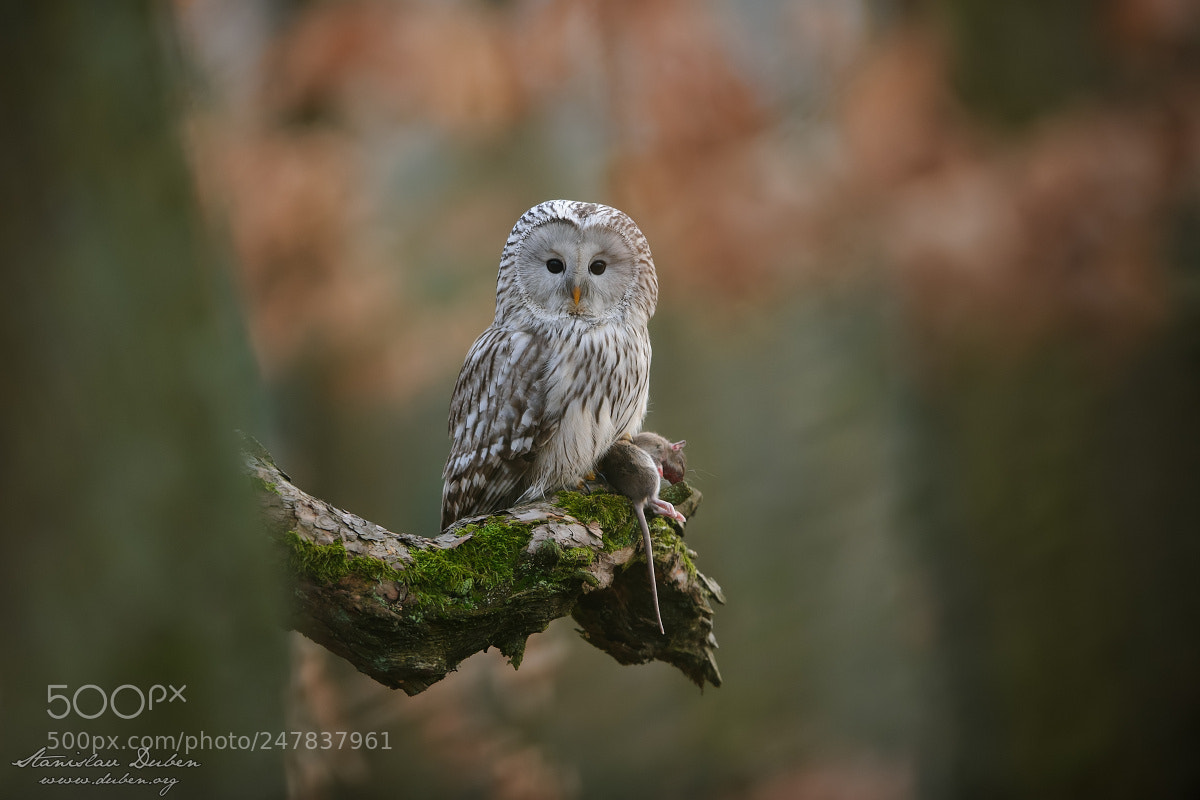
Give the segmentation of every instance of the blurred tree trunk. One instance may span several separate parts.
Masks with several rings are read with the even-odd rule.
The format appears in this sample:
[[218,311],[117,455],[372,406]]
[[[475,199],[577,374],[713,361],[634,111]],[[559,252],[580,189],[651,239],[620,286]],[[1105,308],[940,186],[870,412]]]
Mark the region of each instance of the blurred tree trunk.
[[930,535],[922,544],[940,606],[938,660],[932,676],[939,722],[929,733],[927,763],[933,797],[1186,797],[1200,791],[1200,770],[1195,757],[1200,740],[1200,652],[1195,631],[1200,605],[1195,583],[1200,570],[1200,442],[1195,414],[1200,407],[1200,341],[1193,316],[1115,379],[1089,375],[1069,356],[1052,357],[1009,370],[964,360],[955,378],[919,400],[923,420],[914,457],[927,479],[915,507]]
[[[1021,357],[996,346],[935,339],[922,344],[933,366],[918,379],[909,408],[916,433],[905,462],[915,466],[910,521],[918,532],[938,605],[932,717],[925,741],[922,796],[940,798],[1081,797],[1200,797],[1200,638],[1195,634],[1200,608],[1200,315],[1195,288],[1200,261],[1194,184],[1160,209],[1169,308],[1158,328],[1121,353],[1107,352],[1095,336],[1062,331]],[[1024,123],[1065,108],[1085,95],[1091,104],[1113,91],[1114,64],[1100,64],[1102,21],[1092,4],[1038,5],[943,2],[956,58],[958,86],[980,118]],[[1153,103],[1153,74],[1146,73],[1140,103]]]
[[[170,28],[150,4],[8,3],[0,13],[0,252],[6,265],[2,312],[4,557],[1,561],[5,654],[0,658],[0,715],[6,764],[48,746],[47,730],[90,734],[235,733],[280,729],[281,680],[287,675],[278,591],[238,460],[233,428],[254,425],[254,378],[226,275],[205,245],[178,137],[181,122],[170,102],[174,75],[165,36]],[[211,750],[190,756],[202,765],[188,770],[158,770],[180,780],[171,797],[282,795],[282,768],[277,755]],[[65,694],[91,683],[107,693],[124,684],[185,686],[186,702],[157,706],[125,721],[109,709],[93,718],[47,716],[48,684]],[[104,775],[105,769],[4,769],[7,796],[81,796],[77,788],[37,785],[38,778]],[[89,717],[102,707],[95,689],[79,695]],[[122,712],[136,711],[136,695],[125,689]],[[99,750],[127,765],[135,753]]]

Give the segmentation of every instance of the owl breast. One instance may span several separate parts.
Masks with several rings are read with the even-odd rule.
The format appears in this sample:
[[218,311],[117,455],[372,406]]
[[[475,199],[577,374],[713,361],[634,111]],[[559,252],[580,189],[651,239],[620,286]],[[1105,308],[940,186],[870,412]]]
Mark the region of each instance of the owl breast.
[[530,485],[522,499],[530,500],[562,487],[574,486],[589,473],[612,444],[624,433],[634,434],[639,431],[647,408],[651,345],[645,325],[608,324],[594,325],[578,322],[568,336],[560,330],[552,334],[553,355],[546,362],[547,407],[562,409],[557,428],[536,454],[530,476]]

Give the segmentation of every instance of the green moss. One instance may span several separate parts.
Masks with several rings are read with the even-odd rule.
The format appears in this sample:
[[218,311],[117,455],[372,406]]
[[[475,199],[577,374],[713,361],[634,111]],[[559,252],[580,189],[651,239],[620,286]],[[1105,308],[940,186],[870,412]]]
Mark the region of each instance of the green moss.
[[533,526],[494,518],[481,526],[469,526],[460,532],[472,537],[455,548],[412,552],[413,564],[406,568],[399,580],[408,586],[414,605],[420,610],[435,608],[441,611],[452,609],[471,612],[485,608],[501,594],[533,592],[557,593],[568,583],[577,586],[589,577],[582,568],[589,564],[594,555],[588,548],[570,548],[565,550],[551,541],[544,542],[530,558],[525,556]]
[[470,534],[470,538],[455,548],[412,551],[413,562],[404,571],[400,580],[407,585],[419,607],[435,606],[444,609],[452,605],[465,610],[472,610],[487,602],[496,591],[513,585],[521,555],[529,541],[530,527],[526,524],[489,520],[483,526],[467,526],[459,533]]
[[632,508],[627,498],[619,495],[604,493],[585,494],[577,492],[562,492],[555,500],[556,505],[581,522],[598,522],[606,531],[610,528],[620,526],[632,518]]
[[485,603],[496,590],[513,586],[521,554],[529,541],[529,525],[489,520],[484,526],[466,528],[461,532],[472,534],[470,538],[457,547],[449,549],[434,548],[411,551],[412,561],[401,572],[376,559],[349,555],[340,542],[323,545],[315,544],[291,530],[285,536],[289,549],[289,568],[321,584],[335,583],[350,575],[357,575],[377,582],[390,580],[405,584],[409,590],[409,603],[416,614],[433,607],[443,610],[452,606],[469,611]]
[[252,475],[251,478],[252,482],[257,490],[276,495],[278,487],[276,483],[265,480],[257,475]]
[[[564,491],[557,499],[557,505],[582,522],[599,522],[604,532],[604,551],[609,552],[641,544],[641,531],[630,501],[624,496],[606,493],[584,494]],[[648,520],[656,556],[673,557],[683,564],[691,580],[696,580],[697,570],[688,553],[687,545],[674,526],[662,517],[652,516]],[[691,495],[692,489],[682,482],[664,490],[662,497],[671,502],[681,502]],[[594,554],[588,548],[576,548],[582,552],[574,555],[582,560],[575,570],[590,563]],[[584,572],[588,577],[575,576],[581,580],[595,579]]]
[[589,548],[583,547],[574,547],[563,551],[562,563],[567,564],[573,567],[585,567],[591,565],[596,557],[594,551]]
[[609,552],[630,546],[635,539],[640,539],[640,529],[630,501],[625,496],[607,493],[584,494],[575,492],[563,492],[556,499],[556,504],[574,518],[585,523],[598,522],[604,533],[603,540],[605,552]]
[[665,519],[659,518],[662,526],[666,529],[666,535],[658,534],[654,537],[655,548],[656,552],[663,552],[674,553],[676,560],[684,565],[690,581],[694,582],[697,578],[698,571],[688,552],[688,548],[683,538]]
[[401,580],[401,572],[390,567],[385,563],[377,559],[360,556],[354,556],[349,561],[349,571],[354,574],[369,578],[379,582]]
[[377,581],[401,580],[401,573],[376,559],[359,556],[350,556],[340,542],[323,545],[314,543],[302,537],[292,529],[284,536],[289,548],[289,566],[293,572],[305,575],[315,582],[326,584],[334,583],[352,574]]
[[[529,558],[524,554],[531,538],[532,525],[494,518],[481,525],[469,526],[459,532],[471,536],[456,547],[409,551],[412,561],[399,571],[376,559],[350,555],[340,542],[319,546],[290,530],[286,535],[291,570],[321,584],[331,584],[353,575],[377,582],[397,581],[409,589],[405,606],[414,621],[420,621],[428,611],[455,611],[470,614],[483,611],[503,595],[526,592],[551,594],[597,581],[587,570],[596,555],[589,547],[564,548],[548,539]],[[567,493],[561,506],[581,522],[598,522],[605,528],[604,547],[608,552],[640,542],[640,530],[628,499],[616,495]],[[693,572],[681,540],[665,520],[653,519],[655,551],[678,550]]]
[[660,492],[660,497],[674,505],[680,505],[693,495],[694,490],[685,482],[682,481],[668,486]]
[[348,573],[348,560],[346,551],[340,543],[325,545],[318,545],[302,537],[294,530],[289,530],[284,537],[289,547],[289,567],[294,573],[302,574],[319,583],[333,583]]

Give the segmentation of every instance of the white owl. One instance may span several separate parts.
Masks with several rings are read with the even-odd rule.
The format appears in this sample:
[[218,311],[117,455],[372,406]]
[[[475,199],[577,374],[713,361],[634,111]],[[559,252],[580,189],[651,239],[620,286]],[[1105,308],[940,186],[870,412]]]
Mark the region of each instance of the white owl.
[[442,528],[464,517],[497,511],[579,483],[620,436],[639,432],[647,409],[651,347],[647,325],[657,305],[657,278],[648,243],[636,224],[620,210],[597,204],[554,199],[531,208],[517,221],[503,249],[498,274],[495,319],[470,348],[453,391],[449,416],[451,448],[443,473]]

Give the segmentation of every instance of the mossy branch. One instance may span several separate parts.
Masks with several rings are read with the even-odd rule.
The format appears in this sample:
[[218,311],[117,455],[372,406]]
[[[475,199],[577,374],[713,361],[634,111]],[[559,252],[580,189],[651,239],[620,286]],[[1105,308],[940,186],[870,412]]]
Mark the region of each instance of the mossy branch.
[[[674,665],[698,685],[722,683],[715,659],[711,601],[724,602],[719,585],[696,570],[678,524],[656,517],[651,525],[665,636],[657,630],[644,566],[638,524],[627,499],[613,494],[565,492],[552,499],[460,522],[434,539],[394,533],[303,492],[275,465],[268,451],[247,437],[243,460],[258,492],[268,530],[278,543],[295,590],[291,627],[338,654],[381,683],[415,695],[442,678],[468,656],[495,646],[518,668],[528,635],[545,630],[552,620],[570,614],[579,625],[583,638],[625,665],[658,659]],[[690,517],[700,502],[699,492],[680,482],[663,495]]]

